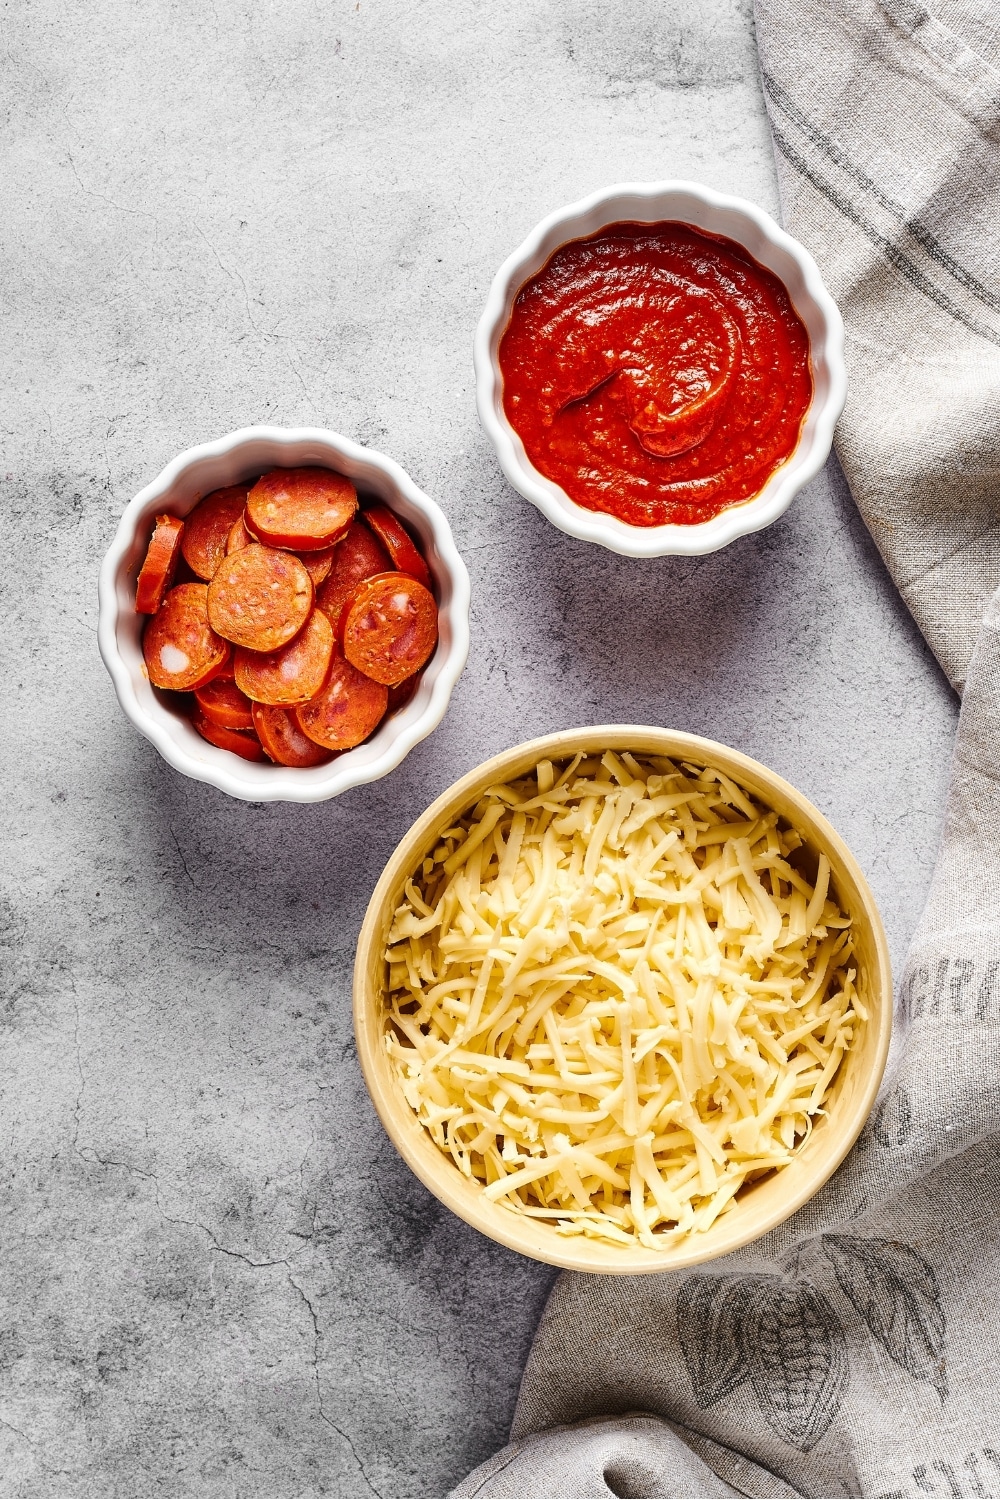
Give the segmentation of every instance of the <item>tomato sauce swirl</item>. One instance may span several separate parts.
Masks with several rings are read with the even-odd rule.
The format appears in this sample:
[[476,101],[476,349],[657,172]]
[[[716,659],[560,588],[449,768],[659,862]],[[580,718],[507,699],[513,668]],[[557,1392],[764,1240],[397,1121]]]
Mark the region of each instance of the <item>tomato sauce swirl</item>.
[[735,242],[676,221],[650,225],[624,222],[558,248],[543,268],[520,289],[499,347],[504,409],[535,468],[588,510],[607,512],[635,526],[699,523],[758,494],[796,446],[812,394],[808,336],[782,282]]

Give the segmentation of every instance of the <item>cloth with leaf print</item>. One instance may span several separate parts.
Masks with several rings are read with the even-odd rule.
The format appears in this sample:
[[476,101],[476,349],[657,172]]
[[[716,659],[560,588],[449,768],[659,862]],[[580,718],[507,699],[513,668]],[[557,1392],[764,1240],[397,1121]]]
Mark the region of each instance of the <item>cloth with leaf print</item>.
[[848,1161],[820,1194],[786,1224],[746,1250],[693,1272],[629,1279],[564,1274],[556,1283],[529,1357],[509,1445],[454,1492],[461,1496],[1000,1495],[1000,783],[1000,303],[1000,9],[994,0],[937,0],[933,16],[914,0],[757,0],[758,39],[786,225],[813,251],[846,319],[850,393],[836,446],[854,495],[897,584],[953,684],[964,692],[942,845],[930,895],[898,989],[893,1051],[876,1108]]

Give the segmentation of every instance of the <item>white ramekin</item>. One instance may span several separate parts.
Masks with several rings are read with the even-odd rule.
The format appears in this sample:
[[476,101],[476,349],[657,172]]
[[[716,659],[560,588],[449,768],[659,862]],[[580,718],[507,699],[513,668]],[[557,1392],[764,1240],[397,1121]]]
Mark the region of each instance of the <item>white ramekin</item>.
[[[232,796],[249,801],[320,801],[387,774],[440,723],[469,651],[469,579],[443,512],[393,460],[330,431],[259,426],[243,429],[181,453],[128,504],[100,571],[98,645],[124,712],[172,766],[193,779],[212,784]],[[381,499],[416,532],[435,582],[439,605],[439,644],[412,699],[365,743],[319,767],[303,769],[246,761],[209,743],[153,689],[145,673],[141,642],[146,616],[134,612],[135,584],[157,513],[168,512],[184,517],[202,496],[275,467],[329,466],[353,479],[361,495]]]
[[[478,412],[510,483],[564,532],[624,554],[639,557],[706,554],[773,522],[826,461],[846,395],[843,325],[838,309],[822,283],[817,266],[807,251],[756,205],[687,181],[612,185],[546,217],[503,264],[493,281],[474,341]],[[639,527],[577,505],[561,487],[535,470],[504,411],[498,349],[519,290],[564,243],[592,235],[612,224],[625,221],[649,223],[677,220],[736,241],[783,282],[809,336],[814,392],[796,449],[758,495],[698,524]]]

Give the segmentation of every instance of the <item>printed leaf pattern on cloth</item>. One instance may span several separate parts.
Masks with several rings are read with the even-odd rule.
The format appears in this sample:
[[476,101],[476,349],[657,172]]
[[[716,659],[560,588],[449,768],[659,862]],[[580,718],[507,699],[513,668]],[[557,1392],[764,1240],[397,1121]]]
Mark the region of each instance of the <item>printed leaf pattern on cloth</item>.
[[868,1239],[829,1234],[822,1237],[823,1248],[831,1261],[839,1286],[894,1362],[919,1380],[932,1384],[942,1400],[949,1394],[945,1362],[945,1322],[936,1275],[926,1260],[910,1247],[889,1239]]
[[848,1360],[843,1330],[836,1312],[826,1298],[809,1286],[788,1286],[777,1278],[758,1278],[750,1296],[750,1315],[743,1321],[744,1357],[761,1411],[771,1428],[786,1442],[804,1452],[811,1450],[830,1426],[839,1409],[848,1378]]
[[812,1448],[828,1429],[838,1412],[849,1375],[845,1338],[835,1310],[822,1295],[806,1285],[790,1285],[777,1277],[697,1276],[683,1283],[678,1299],[678,1326],[681,1346],[696,1400],[703,1409],[716,1403],[748,1378],[765,1420],[782,1440],[804,1452]]
[[681,1288],[677,1306],[679,1337],[697,1403],[703,1409],[718,1402],[747,1376],[736,1319],[739,1299],[745,1299],[745,1278],[738,1276],[705,1276],[689,1279]]
[[[781,1440],[806,1453],[818,1443],[836,1418],[849,1378],[848,1348],[841,1320],[826,1296],[807,1284],[775,1276],[701,1275],[688,1279],[680,1289],[677,1305],[679,1339],[696,1401],[702,1410],[720,1401],[748,1379],[764,1419]],[[894,1362],[918,1380],[932,1384],[943,1402],[948,1393],[945,1354],[946,1323],[934,1269],[916,1250],[895,1240],[827,1234],[821,1240],[841,1291]]]

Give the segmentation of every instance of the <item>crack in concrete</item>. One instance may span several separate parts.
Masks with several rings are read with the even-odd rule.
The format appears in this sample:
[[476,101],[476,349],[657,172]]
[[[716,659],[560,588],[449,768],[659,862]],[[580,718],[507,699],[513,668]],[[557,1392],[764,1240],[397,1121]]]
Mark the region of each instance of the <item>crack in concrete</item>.
[[310,1299],[301,1285],[297,1282],[289,1269],[287,1279],[303,1301],[310,1315],[314,1333],[312,1365],[316,1390],[317,1409],[320,1417],[349,1447],[359,1471],[372,1494],[378,1496],[379,1492],[369,1476],[351,1436],[334,1421],[326,1411],[323,1402],[319,1366],[319,1348],[322,1337],[317,1314]]
[[[152,1184],[156,1207],[164,1222],[194,1229],[204,1234],[210,1241],[210,1249],[240,1261],[255,1269],[264,1269],[281,1265],[290,1270],[290,1256],[259,1260],[221,1244],[211,1229],[199,1221],[168,1214],[160,1197],[160,1181],[157,1174],[146,1171],[126,1161],[109,1157],[102,1157],[93,1146],[78,1147],[74,1138],[74,1149],[81,1160],[90,1165],[98,1165],[104,1168],[115,1167],[140,1178]],[[301,1252],[294,1250],[293,1255]]]
[[80,1007],[74,984],[73,993],[75,1012],[74,1037],[76,1060],[80,1083],[79,1090],[75,1101],[73,1117],[74,1121],[72,1142],[73,1150],[80,1154],[78,1143],[81,1115],[86,1082],[83,1070],[80,1040]]
[[194,880],[172,824],[170,826],[170,833],[177,853],[185,873],[193,889],[197,892],[199,888]]
[[268,335],[255,322],[250,309],[250,301],[248,291],[243,277],[237,269],[230,270],[223,262],[216,248],[208,238],[199,224],[195,222],[195,228],[212,253],[224,275],[229,279],[238,281],[243,293],[246,314],[251,327],[258,336],[267,337]]
[[87,188],[81,178],[71,153],[67,150],[66,155],[77,182],[84,194],[129,216],[149,218],[156,224],[156,215],[144,210],[127,208],[108,197]]
[[14,1424],[5,1419],[0,1416],[0,1426],[15,1434],[18,1437],[30,1448],[34,1450],[36,1446],[35,1442],[24,1432]]
[[290,372],[297,380],[309,405],[314,413],[318,410],[317,406],[310,394],[300,370],[290,357],[287,350],[283,349],[283,353]]

